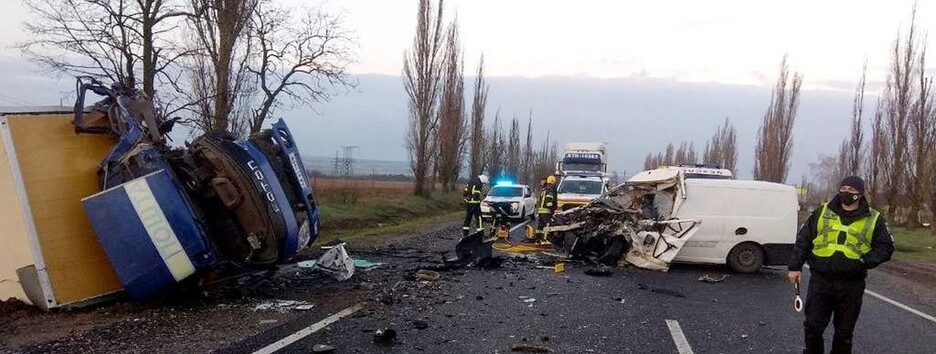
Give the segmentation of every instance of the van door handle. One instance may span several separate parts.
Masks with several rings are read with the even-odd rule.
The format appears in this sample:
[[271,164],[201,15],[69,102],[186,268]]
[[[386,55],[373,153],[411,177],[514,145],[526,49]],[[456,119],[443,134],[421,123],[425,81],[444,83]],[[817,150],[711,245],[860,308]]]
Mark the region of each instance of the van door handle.
[[735,234],[739,236],[741,236],[746,235],[748,231],[747,228],[743,227],[740,227],[735,230]]

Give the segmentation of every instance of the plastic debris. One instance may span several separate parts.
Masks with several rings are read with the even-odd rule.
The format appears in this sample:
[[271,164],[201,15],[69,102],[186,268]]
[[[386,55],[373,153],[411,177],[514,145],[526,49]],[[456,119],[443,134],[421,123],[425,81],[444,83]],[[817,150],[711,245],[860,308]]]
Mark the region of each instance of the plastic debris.
[[395,343],[397,334],[395,330],[391,328],[384,329],[380,329],[375,332],[374,337],[374,341],[378,343],[385,344],[391,344]]
[[345,249],[345,243],[341,243],[330,249],[321,256],[315,264],[313,269],[321,270],[323,272],[330,275],[339,281],[347,280],[353,276],[355,267],[354,261],[350,257]]
[[410,323],[412,323],[413,327],[420,330],[427,329],[429,326],[428,322],[421,320],[414,320]]
[[713,277],[707,274],[703,275],[703,276],[699,277],[697,281],[702,282],[712,283],[716,283],[724,281],[728,276],[727,274],[723,275],[719,277]]
[[312,352],[315,353],[330,353],[335,351],[337,349],[334,347],[329,345],[319,344],[315,344],[312,348]]
[[289,300],[275,300],[257,304],[253,309],[253,311],[264,311],[275,310],[281,312],[285,312],[291,309],[304,310],[311,309],[314,305],[303,301]]

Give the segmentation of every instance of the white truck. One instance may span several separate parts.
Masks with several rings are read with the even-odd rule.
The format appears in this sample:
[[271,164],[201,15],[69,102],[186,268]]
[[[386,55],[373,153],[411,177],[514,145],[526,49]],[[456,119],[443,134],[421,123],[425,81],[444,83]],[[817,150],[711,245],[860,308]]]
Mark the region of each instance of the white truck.
[[583,205],[599,197],[607,191],[610,181],[607,172],[607,144],[596,142],[572,142],[566,144],[562,160],[558,162],[556,168],[559,181],[557,188],[558,205],[560,209],[565,210]]
[[572,142],[565,145],[565,151],[562,160],[557,163],[557,174],[562,175],[572,172],[585,172],[596,173],[603,175],[607,173],[607,143],[585,142]]

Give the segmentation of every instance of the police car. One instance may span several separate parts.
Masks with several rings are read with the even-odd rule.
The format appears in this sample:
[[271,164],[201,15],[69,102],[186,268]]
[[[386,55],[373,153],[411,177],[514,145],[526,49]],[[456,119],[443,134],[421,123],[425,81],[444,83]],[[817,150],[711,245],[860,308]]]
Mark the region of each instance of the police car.
[[532,218],[535,216],[536,204],[536,196],[533,195],[533,191],[528,185],[518,184],[508,181],[498,181],[490,190],[487,195],[482,201],[481,206],[482,216],[486,218],[493,216],[494,208],[498,207],[509,215],[508,217],[517,219]]

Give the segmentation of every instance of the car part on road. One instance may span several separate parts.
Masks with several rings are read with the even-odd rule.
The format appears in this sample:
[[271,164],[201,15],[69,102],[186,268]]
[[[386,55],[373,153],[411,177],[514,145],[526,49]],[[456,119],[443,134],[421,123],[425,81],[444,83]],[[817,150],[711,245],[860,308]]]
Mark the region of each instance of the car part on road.
[[610,276],[613,274],[613,270],[609,267],[596,267],[592,268],[586,269],[584,273],[587,275],[594,276],[603,277]]
[[554,351],[548,347],[542,345],[538,345],[530,343],[520,342],[522,343],[514,343],[511,347],[511,351],[519,352],[534,353],[550,353]]
[[335,352],[336,348],[332,346],[323,344],[314,344],[312,348],[312,352],[315,353],[330,353]]
[[675,297],[686,298],[685,294],[674,290],[662,288],[652,287],[645,284],[638,284],[638,289],[642,290],[646,290],[655,293],[673,296]]
[[696,280],[700,282],[712,283],[716,283],[724,281],[728,276],[729,275],[725,274],[719,277],[713,277],[707,274],[703,275]]
[[355,267],[354,261],[350,257],[344,248],[345,244],[343,243],[335,246],[327,251],[317,260],[313,269],[318,270],[330,275],[339,281],[343,281],[352,277],[354,273]]
[[411,322],[414,328],[421,330],[427,329],[429,327],[429,323],[425,321],[421,320],[413,320]]
[[386,328],[384,329],[380,329],[375,332],[374,337],[374,342],[382,344],[390,345],[391,344],[395,344],[397,335],[397,333],[394,329],[390,328]]

